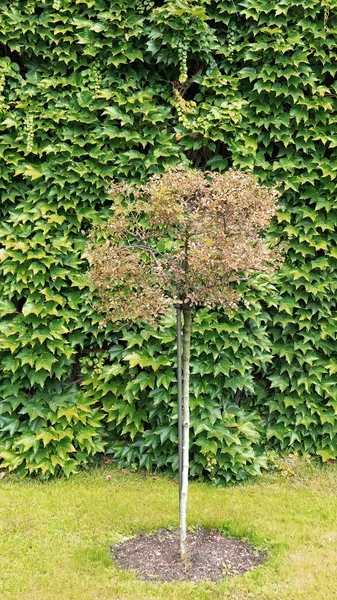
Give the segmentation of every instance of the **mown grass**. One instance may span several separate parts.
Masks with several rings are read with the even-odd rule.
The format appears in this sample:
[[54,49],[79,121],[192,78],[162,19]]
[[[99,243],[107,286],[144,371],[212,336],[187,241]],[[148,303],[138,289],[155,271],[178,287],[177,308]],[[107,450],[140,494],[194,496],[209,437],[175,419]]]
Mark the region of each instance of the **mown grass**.
[[229,488],[215,488],[205,484],[191,483],[188,520],[191,527],[203,526],[219,529],[232,535],[243,537],[258,547],[268,549],[268,558],[262,566],[243,576],[224,580],[218,585],[207,583],[195,584],[189,583],[163,584],[140,581],[133,574],[121,571],[113,564],[109,548],[126,537],[178,525],[177,483],[165,477],[149,478],[141,474],[122,473],[107,467],[73,477],[68,480],[55,480],[47,484],[36,481],[23,481],[5,477],[0,483],[0,600],[151,600],[155,599],[218,600],[336,600],[337,593],[337,467],[321,469],[310,467],[301,468],[292,479],[268,475],[253,483]]

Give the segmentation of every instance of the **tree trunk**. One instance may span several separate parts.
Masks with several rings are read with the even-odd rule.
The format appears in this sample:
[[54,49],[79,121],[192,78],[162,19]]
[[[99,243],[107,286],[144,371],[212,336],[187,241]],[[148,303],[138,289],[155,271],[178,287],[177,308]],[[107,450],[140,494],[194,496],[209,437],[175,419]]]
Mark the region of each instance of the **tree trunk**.
[[180,553],[182,561],[186,559],[186,515],[188,486],[189,460],[189,428],[190,424],[189,411],[189,391],[190,369],[190,352],[191,330],[191,309],[184,309],[183,312],[184,319],[183,324],[183,441],[182,480],[180,506]]
[[177,349],[177,373],[178,395],[178,454],[179,476],[179,516],[180,514],[181,499],[182,483],[182,449],[183,445],[182,440],[182,426],[183,404],[182,379],[182,343],[181,320],[181,313],[182,311],[180,307],[176,307],[176,311]]

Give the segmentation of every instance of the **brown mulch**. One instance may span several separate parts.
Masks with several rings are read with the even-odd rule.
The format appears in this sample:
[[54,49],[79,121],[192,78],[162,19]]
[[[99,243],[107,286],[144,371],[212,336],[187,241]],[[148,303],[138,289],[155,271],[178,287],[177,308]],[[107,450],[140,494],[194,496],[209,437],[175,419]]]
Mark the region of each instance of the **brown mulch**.
[[161,530],[152,535],[141,535],[117,545],[112,548],[112,554],[117,564],[123,569],[132,570],[143,579],[154,581],[210,581],[217,582],[223,577],[243,574],[263,561],[265,554],[257,551],[248,544],[238,539],[225,537],[218,532],[203,529],[199,529],[187,536],[188,557],[186,566],[180,559],[179,548],[179,531],[173,531]]

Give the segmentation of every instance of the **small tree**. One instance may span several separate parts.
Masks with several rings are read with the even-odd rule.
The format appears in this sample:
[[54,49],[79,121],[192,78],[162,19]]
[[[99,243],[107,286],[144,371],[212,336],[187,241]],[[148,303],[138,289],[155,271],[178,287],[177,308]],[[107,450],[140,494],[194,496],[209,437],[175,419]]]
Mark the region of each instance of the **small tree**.
[[180,552],[183,560],[186,556],[186,515],[189,462],[189,389],[192,310],[200,306],[236,309],[240,296],[233,285],[241,278],[257,271],[274,271],[280,260],[280,252],[269,245],[261,233],[266,230],[276,211],[277,191],[258,184],[253,176],[247,173],[231,170],[224,175],[217,173],[205,173],[182,166],[170,169],[162,175],[154,175],[146,185],[136,188],[123,184],[113,184],[109,190],[113,203],[113,216],[91,234],[88,255],[92,267],[90,275],[98,291],[101,301],[100,309],[114,322],[148,322],[153,324],[173,306],[177,311],[178,343],[178,387],[181,399],[180,320],[183,313],[183,326],[182,407],[178,412],[180,472]]

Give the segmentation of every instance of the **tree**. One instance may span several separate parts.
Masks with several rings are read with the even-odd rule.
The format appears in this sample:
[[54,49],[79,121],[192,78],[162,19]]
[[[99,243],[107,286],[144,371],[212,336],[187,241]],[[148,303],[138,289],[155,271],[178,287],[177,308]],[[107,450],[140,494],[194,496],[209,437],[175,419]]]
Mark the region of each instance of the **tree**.
[[189,388],[192,311],[201,306],[222,307],[233,311],[241,298],[234,285],[243,277],[258,271],[270,272],[276,269],[281,259],[279,248],[270,245],[262,234],[267,228],[277,209],[278,190],[259,185],[252,174],[231,170],[224,174],[203,172],[182,166],[167,170],[164,174],[152,176],[148,183],[137,188],[113,182],[109,191],[113,204],[113,213],[110,219],[91,233],[88,255],[92,268],[90,274],[100,297],[100,309],[106,314],[106,318],[118,322],[148,322],[153,324],[172,307],[176,308],[178,336],[178,381],[180,385],[180,319],[183,314],[182,409],[179,413],[180,465],[180,551],[182,560],[186,558],[186,515],[189,462]]

